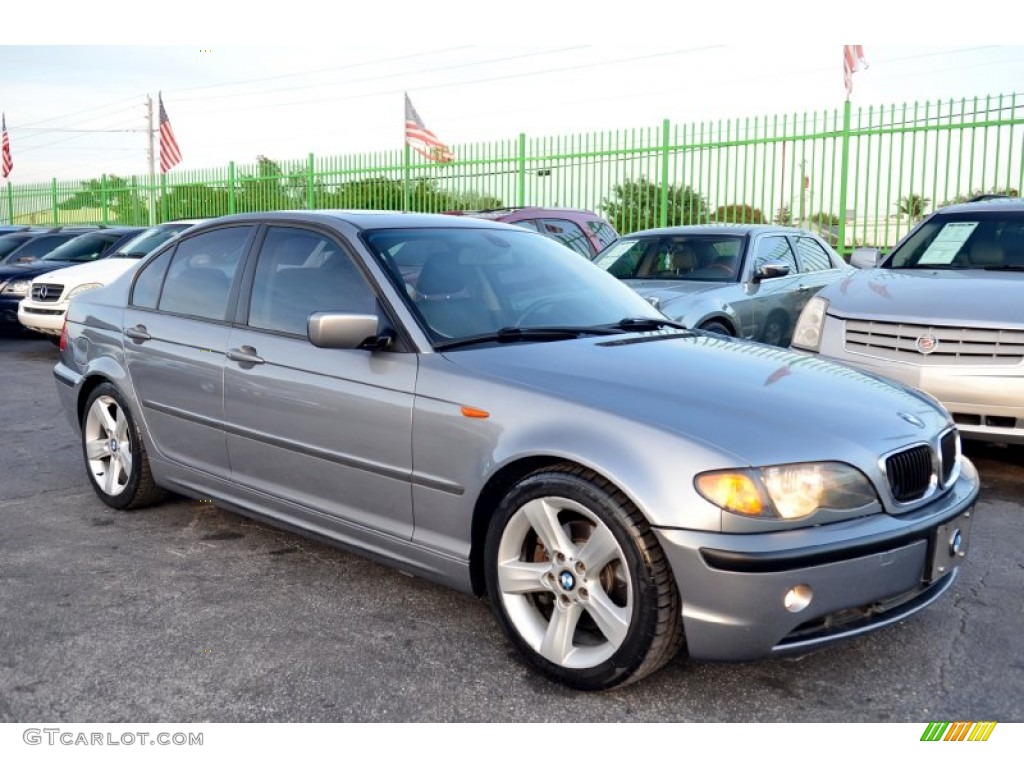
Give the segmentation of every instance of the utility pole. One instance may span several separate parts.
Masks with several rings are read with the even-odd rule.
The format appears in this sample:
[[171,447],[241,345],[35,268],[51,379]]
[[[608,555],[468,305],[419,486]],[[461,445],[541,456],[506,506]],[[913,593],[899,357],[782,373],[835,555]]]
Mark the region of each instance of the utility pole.
[[147,153],[149,176],[149,226],[155,225],[155,201],[156,186],[155,163],[154,130],[153,125],[153,104],[151,96],[147,95],[147,126],[146,130],[148,138],[148,149]]

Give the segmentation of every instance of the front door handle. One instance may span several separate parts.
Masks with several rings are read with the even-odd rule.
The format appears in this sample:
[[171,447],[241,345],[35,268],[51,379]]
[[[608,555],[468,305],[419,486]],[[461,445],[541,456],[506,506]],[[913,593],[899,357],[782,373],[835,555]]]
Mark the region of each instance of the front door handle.
[[241,346],[243,347],[231,349],[227,352],[228,359],[238,362],[252,365],[257,364],[261,364],[266,361],[258,355],[253,347],[246,345]]
[[124,331],[124,335],[128,338],[139,343],[150,340],[152,338],[144,325],[136,325],[136,326],[129,328]]

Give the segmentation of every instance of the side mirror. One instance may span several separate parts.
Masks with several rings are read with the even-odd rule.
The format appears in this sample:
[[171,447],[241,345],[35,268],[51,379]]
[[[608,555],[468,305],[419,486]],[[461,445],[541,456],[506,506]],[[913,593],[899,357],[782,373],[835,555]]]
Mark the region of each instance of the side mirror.
[[881,258],[880,250],[876,248],[857,248],[851,253],[850,264],[858,269],[870,269],[875,267],[879,262]]
[[768,261],[760,263],[756,266],[753,278],[754,282],[760,282],[761,280],[787,276],[791,272],[789,264],[779,261]]
[[379,318],[375,315],[367,315],[342,312],[317,312],[310,315],[307,321],[307,332],[309,340],[313,345],[321,348],[354,349],[360,348],[379,349],[385,348],[390,342],[390,336],[379,336]]

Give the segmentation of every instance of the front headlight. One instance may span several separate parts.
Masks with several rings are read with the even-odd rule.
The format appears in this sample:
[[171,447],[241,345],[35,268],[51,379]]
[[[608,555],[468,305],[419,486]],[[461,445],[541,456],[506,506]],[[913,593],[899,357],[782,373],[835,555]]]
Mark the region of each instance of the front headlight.
[[878,502],[877,495],[867,478],[854,467],[837,462],[822,462],[764,467],[759,469],[724,470],[702,473],[695,478],[695,487],[705,499],[729,512],[747,517],[781,520],[796,520],[806,518],[822,510],[844,513],[855,512]]
[[67,298],[68,300],[81,293],[103,287],[103,284],[98,282],[93,282],[80,285],[74,288],[68,293]]
[[30,288],[31,281],[27,279],[16,279],[7,283],[5,287],[3,288],[2,293],[6,295],[27,296]]
[[806,304],[797,322],[792,339],[792,347],[813,351],[819,351],[822,332],[828,308],[828,301],[820,296],[815,296]]

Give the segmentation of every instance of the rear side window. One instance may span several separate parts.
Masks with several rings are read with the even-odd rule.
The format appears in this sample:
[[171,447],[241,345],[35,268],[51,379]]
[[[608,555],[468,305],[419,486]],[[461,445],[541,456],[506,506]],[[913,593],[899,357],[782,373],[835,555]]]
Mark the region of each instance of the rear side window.
[[175,251],[158,304],[159,310],[214,320],[225,320],[231,286],[252,231],[252,226],[226,228],[202,233],[181,242]]
[[54,235],[34,238],[11,253],[8,258],[10,263],[14,263],[24,260],[29,261],[41,258],[74,237],[76,235]]
[[579,226],[572,221],[557,219],[542,220],[540,231],[549,237],[571,248],[587,258],[592,258],[594,252],[587,237]]
[[132,294],[131,304],[137,307],[155,309],[159,301],[160,291],[166,271],[174,252],[174,248],[171,248],[143,267],[136,279]]
[[813,239],[808,237],[797,237],[795,240],[797,253],[800,260],[801,272],[809,272],[829,270],[834,268],[827,253],[821,245]]

